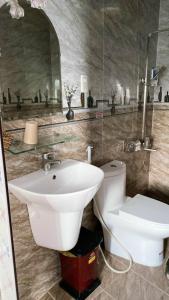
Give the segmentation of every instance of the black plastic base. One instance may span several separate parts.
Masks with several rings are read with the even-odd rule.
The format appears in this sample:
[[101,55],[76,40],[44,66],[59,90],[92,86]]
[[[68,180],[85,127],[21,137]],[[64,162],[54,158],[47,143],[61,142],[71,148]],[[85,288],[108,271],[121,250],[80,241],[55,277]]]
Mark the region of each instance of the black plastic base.
[[87,289],[80,293],[76,290],[70,286],[63,280],[59,283],[60,287],[63,289],[73,297],[74,299],[79,300],[83,300],[87,298],[101,283],[102,282],[98,279],[94,280],[96,281],[93,281],[92,285]]

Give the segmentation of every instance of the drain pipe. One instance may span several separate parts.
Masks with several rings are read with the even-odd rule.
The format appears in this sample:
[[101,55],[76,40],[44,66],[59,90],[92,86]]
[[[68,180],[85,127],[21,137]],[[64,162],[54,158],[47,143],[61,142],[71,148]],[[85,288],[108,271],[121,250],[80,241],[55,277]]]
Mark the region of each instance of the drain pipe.
[[149,33],[147,38],[147,42],[146,59],[145,73],[144,86],[144,91],[143,104],[143,108],[142,125],[142,129],[141,140],[143,144],[145,138],[146,132],[146,111],[147,97],[148,81],[148,73],[149,57],[149,49],[150,45],[151,33]]

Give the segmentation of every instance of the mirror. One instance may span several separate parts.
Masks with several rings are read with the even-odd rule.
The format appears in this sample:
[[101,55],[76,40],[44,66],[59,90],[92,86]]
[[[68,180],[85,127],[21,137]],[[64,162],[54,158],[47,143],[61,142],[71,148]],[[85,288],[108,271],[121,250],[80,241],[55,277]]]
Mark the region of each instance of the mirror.
[[26,1],[21,1],[25,14],[24,18],[18,20],[12,19],[9,13],[9,7],[5,5],[0,9],[0,102],[3,118],[7,120],[47,115],[61,110],[61,83],[60,60],[60,51],[59,42],[55,31],[51,23],[45,14],[38,9],[32,9]]

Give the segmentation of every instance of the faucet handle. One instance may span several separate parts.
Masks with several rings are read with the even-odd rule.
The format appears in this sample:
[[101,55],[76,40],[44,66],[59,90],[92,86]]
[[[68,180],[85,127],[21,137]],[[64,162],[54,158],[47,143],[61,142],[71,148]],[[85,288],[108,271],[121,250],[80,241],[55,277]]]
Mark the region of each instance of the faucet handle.
[[52,160],[56,158],[56,156],[55,152],[47,152],[49,153],[44,153],[42,154],[42,158],[46,160]]
[[88,145],[87,150],[86,148],[87,155],[87,159],[88,163],[90,163],[91,165],[92,161],[92,151],[94,147],[93,145]]
[[90,150],[94,149],[94,146],[91,144],[90,143],[87,147],[86,152],[90,151],[89,150],[90,148]]

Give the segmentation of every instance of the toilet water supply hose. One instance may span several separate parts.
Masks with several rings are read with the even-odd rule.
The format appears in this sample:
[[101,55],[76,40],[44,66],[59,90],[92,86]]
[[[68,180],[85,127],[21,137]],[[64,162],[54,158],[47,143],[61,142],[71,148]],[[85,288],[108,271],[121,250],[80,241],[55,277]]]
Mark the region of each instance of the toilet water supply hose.
[[133,260],[131,255],[126,248],[121,242],[112,232],[106,224],[100,212],[96,203],[95,199],[94,198],[95,207],[100,221],[102,225],[107,231],[115,240],[126,253],[129,259],[129,266],[124,270],[119,270],[115,269],[112,267],[110,265],[106,259],[106,258],[100,245],[99,248],[102,255],[104,261],[107,267],[113,272],[119,274],[124,274],[130,271],[131,268],[133,263]]

